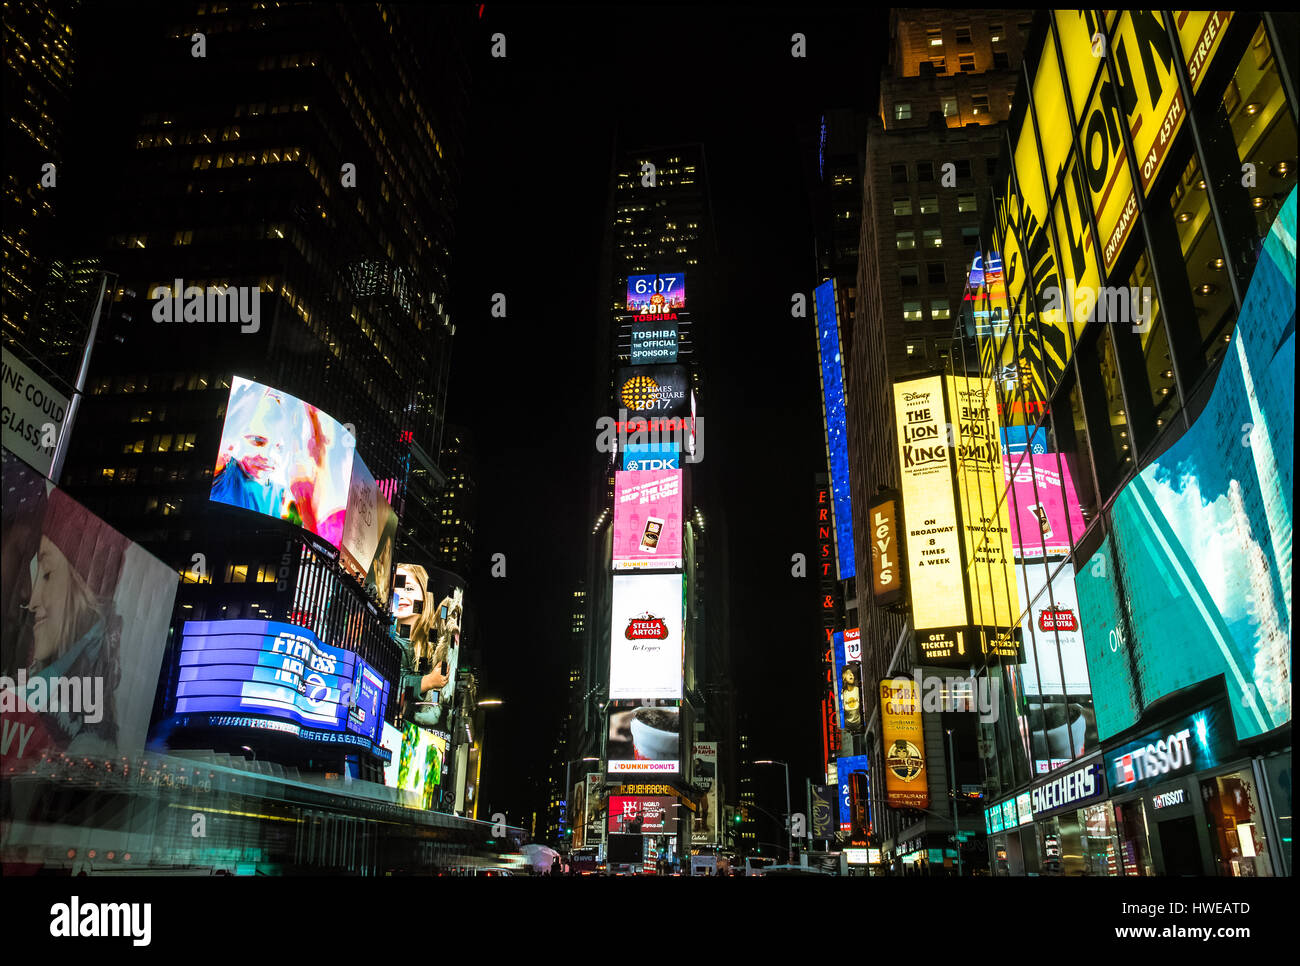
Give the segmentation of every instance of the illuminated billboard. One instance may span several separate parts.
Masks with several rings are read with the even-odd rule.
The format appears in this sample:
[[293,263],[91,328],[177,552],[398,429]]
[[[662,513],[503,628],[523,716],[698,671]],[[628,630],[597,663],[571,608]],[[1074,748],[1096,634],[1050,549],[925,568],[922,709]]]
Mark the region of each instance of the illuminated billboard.
[[697,786],[706,784],[707,788],[693,817],[692,832],[692,844],[712,844],[717,842],[719,817],[718,741],[695,741],[692,747],[692,778]]
[[340,552],[339,561],[344,570],[368,588],[373,588],[379,600],[387,601],[390,595],[394,547],[398,522],[396,514],[364,462],[358,456],[354,458],[345,521],[339,545]]
[[680,457],[677,442],[661,442],[657,443],[628,443],[623,447],[622,469],[626,471],[647,470],[673,470],[680,469]]
[[844,632],[834,632],[835,657],[838,680],[837,686],[839,709],[839,724],[843,730],[858,733],[864,730],[863,699],[861,685],[860,630],[855,628]]
[[8,450],[3,449],[3,591],[0,595],[0,716],[4,737],[0,750],[6,772],[63,752],[69,755],[135,756],[145,743],[178,582],[176,571],[112,528]]
[[[869,781],[869,770],[868,755],[840,757],[836,763],[839,791],[839,830],[845,832],[850,832],[854,826],[854,817],[857,810],[857,797],[865,783],[860,778],[855,783],[855,777],[861,776]],[[859,790],[854,792],[857,785]]]
[[681,470],[649,471],[651,470],[615,471],[612,566],[614,571],[680,569],[682,565],[682,497],[683,475]]
[[606,745],[607,771],[615,775],[647,773],[678,774],[681,770],[681,729],[679,708],[642,706],[634,709],[612,711],[609,716],[610,724]]
[[1072,540],[1077,540],[1085,527],[1073,479],[1067,463],[1056,454],[1035,452],[1019,457],[1003,456],[1003,481],[1010,485],[1011,540],[1015,559],[1026,560],[1061,557],[1069,553]]
[[638,322],[632,324],[630,348],[632,365],[639,365],[665,363],[676,363],[678,356],[678,328],[676,322]]
[[685,368],[680,365],[622,367],[618,369],[615,384],[615,405],[628,411],[629,415],[640,415],[666,417],[683,415],[689,411],[690,397],[690,381]]
[[179,716],[204,713],[256,715],[293,722],[317,732],[351,732],[377,745],[390,686],[373,668],[350,651],[325,644],[308,629],[280,622],[235,619],[216,621],[185,621],[179,649],[179,668],[173,710]]
[[624,833],[649,835],[676,834],[675,799],[667,796],[635,796],[611,795],[608,800],[607,828],[610,833]]
[[398,563],[394,582],[392,605],[397,640],[403,651],[404,677],[402,691],[405,717],[423,727],[449,730],[454,704],[457,672],[464,615],[465,583],[460,577],[435,567],[409,563]]
[[684,578],[677,574],[614,575],[612,592],[611,657],[609,695],[611,700],[630,699],[681,698],[684,650]]
[[676,321],[678,312],[685,309],[686,287],[685,272],[645,275],[632,275],[627,278],[626,297],[627,311],[639,322]]
[[[1292,570],[1295,383],[1295,258],[1296,193],[1293,189],[1265,240],[1242,308],[1207,405],[1187,431],[1122,488],[1112,507],[1111,552],[1092,561],[1078,573],[1085,627],[1107,628],[1107,637],[1088,641],[1089,668],[1094,681],[1120,679],[1136,668],[1135,687],[1120,689],[1146,706],[1175,691],[1220,674],[1225,677],[1237,737],[1244,739],[1275,730],[1291,721]],[[1115,615],[1106,581],[1121,587],[1122,611]],[[1138,710],[1119,707],[1108,720],[1124,720]]]
[[872,578],[873,599],[878,607],[896,603],[902,596],[903,575],[900,553],[900,501],[897,493],[890,491],[879,495],[869,505],[867,526],[868,536],[871,542]]
[[908,677],[881,680],[879,689],[883,753],[883,769],[886,780],[886,803],[893,808],[928,808],[929,801],[919,683]]
[[824,428],[826,438],[838,575],[840,580],[852,579],[856,574],[851,505],[846,413],[837,294],[834,279],[820,284],[814,291],[814,298],[821,376]]
[[280,390],[235,375],[232,381],[210,495],[212,501],[247,509],[298,525],[336,547],[342,541],[355,451],[355,438],[344,426],[314,406]]
[[408,721],[401,731],[400,748],[394,752],[393,761],[385,771],[386,785],[392,774],[392,786],[413,793],[417,796],[418,806],[429,810],[436,806],[445,768],[449,737],[446,733],[428,730]]

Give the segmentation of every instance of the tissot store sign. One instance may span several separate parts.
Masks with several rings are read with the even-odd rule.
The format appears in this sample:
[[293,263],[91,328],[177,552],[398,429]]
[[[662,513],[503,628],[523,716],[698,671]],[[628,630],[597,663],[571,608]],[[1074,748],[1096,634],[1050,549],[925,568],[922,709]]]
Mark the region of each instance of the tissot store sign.
[[1223,706],[1213,706],[1176,720],[1141,738],[1105,752],[1107,774],[1112,791],[1116,794],[1152,785],[1219,765],[1233,757],[1236,749],[1235,733],[1231,716]]

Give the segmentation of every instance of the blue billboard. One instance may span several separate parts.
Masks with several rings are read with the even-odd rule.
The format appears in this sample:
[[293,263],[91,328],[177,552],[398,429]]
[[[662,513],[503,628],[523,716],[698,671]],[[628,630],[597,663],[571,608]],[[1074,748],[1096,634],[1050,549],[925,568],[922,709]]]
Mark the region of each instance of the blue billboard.
[[352,732],[376,743],[386,706],[390,684],[371,667],[349,651],[324,644],[310,631],[297,625],[261,620],[227,620],[219,621],[187,621],[183,626],[174,714],[220,713],[254,715],[290,722],[326,732]]
[[845,580],[856,575],[850,494],[844,385],[835,283],[833,279],[819,285],[814,292],[814,297],[823,397],[824,430],[826,438],[839,580]]
[[1112,510],[1113,553],[1080,570],[1079,598],[1085,629],[1107,629],[1107,637],[1088,641],[1089,670],[1095,685],[1133,675],[1133,681],[1107,697],[1132,698],[1135,708],[1116,707],[1102,739],[1165,695],[1223,673],[1238,738],[1247,738],[1277,729],[1291,720],[1292,566],[1295,379],[1295,244],[1296,194],[1293,190],[1262,246],[1250,286],[1208,404],[1186,433],[1121,489]]
[[[849,831],[853,825],[853,810],[854,804],[852,774],[858,773],[866,777],[864,787],[869,790],[869,776],[868,755],[840,757],[836,763],[839,788],[839,801],[840,827],[842,831]],[[867,805],[868,822],[870,822],[870,802],[868,796]]]
[[625,445],[622,458],[622,469],[626,471],[649,470],[671,470],[680,469],[680,456],[675,442],[660,442],[658,443],[629,443]]

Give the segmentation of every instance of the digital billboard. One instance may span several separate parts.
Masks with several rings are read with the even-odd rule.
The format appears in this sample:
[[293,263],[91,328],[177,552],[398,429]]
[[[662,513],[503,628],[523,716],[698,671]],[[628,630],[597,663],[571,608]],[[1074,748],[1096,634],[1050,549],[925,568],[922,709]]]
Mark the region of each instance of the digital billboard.
[[860,630],[855,628],[845,632],[834,632],[833,637],[835,648],[840,727],[844,730],[859,733],[864,729],[863,700],[861,685]]
[[1010,512],[1014,519],[1011,529],[1012,550],[1017,560],[1025,560],[1060,557],[1069,553],[1072,539],[1077,540],[1084,530],[1084,523],[1079,501],[1068,465],[1058,454],[1033,452],[1022,456],[1003,456],[1003,481],[1010,486]]
[[886,803],[893,808],[928,808],[929,801],[919,682],[908,677],[881,680],[879,689],[883,753],[883,769],[886,780]]
[[610,774],[626,774],[649,773],[676,774],[681,771],[681,729],[679,708],[642,706],[634,709],[612,711],[606,747],[607,769]]
[[678,328],[676,322],[637,322],[632,324],[630,349],[632,366],[665,363],[676,363],[678,356]]
[[828,280],[814,289],[814,298],[821,376],[824,428],[826,437],[838,574],[840,580],[852,579],[856,573],[852,520],[845,399],[837,295],[834,280]]
[[607,829],[611,833],[641,834],[645,835],[676,834],[676,799],[666,796],[634,796],[610,795],[608,802]]
[[465,583],[460,577],[439,568],[410,563],[399,563],[395,574],[392,606],[396,638],[403,651],[404,678],[401,689],[405,718],[423,727],[449,730],[454,703],[459,654],[464,616]]
[[686,285],[685,272],[656,274],[632,275],[627,278],[626,295],[627,311],[633,315],[635,321],[655,322],[676,320],[678,312],[685,309]]
[[[1112,508],[1113,555],[1127,622],[1125,649],[1136,672],[1137,695],[1144,707],[1172,692],[1220,674],[1225,675],[1237,737],[1246,738],[1274,730],[1291,721],[1292,571],[1295,383],[1295,251],[1296,193],[1293,189],[1267,236],[1208,403],[1187,432],[1122,488]],[[1088,601],[1102,605],[1096,593]]]
[[717,842],[719,808],[718,793],[718,741],[695,741],[692,746],[692,777],[697,786],[708,785],[699,805],[693,816],[692,844],[712,844]]
[[[325,731],[351,731],[373,740],[384,710],[388,684],[368,664],[359,669],[357,657],[350,651],[324,644],[308,629],[280,622],[237,619],[233,620],[185,622],[180,645],[174,710],[177,715],[205,712],[243,713],[278,718]],[[354,687],[361,685],[363,693],[354,695]]]
[[346,517],[356,439],[338,422],[314,406],[280,390],[235,375],[232,381],[210,495],[212,501],[247,509],[298,525],[336,547],[341,543]]
[[626,471],[649,470],[673,470],[680,469],[680,456],[676,442],[661,442],[657,443],[628,443],[623,447],[622,469]]
[[849,832],[853,828],[855,807],[854,781],[852,777],[856,774],[869,775],[868,755],[842,757],[837,760],[836,766],[839,789],[839,831]]
[[868,514],[868,536],[871,542],[872,578],[873,599],[877,606],[886,606],[897,602],[902,596],[903,575],[900,554],[900,503],[898,494],[890,491],[878,495],[870,504]]
[[615,472],[612,566],[615,571],[682,569],[682,503],[683,473],[679,470],[626,470]]
[[379,600],[388,601],[390,596],[394,546],[398,522],[395,512],[364,462],[358,456],[354,458],[344,526],[339,546],[340,552],[339,560],[345,571],[366,586],[373,588]]
[[[436,807],[445,767],[449,736],[445,733],[424,729],[411,722],[407,722],[402,729],[400,750],[395,753],[392,768],[395,773],[395,787],[416,794],[420,808],[429,809]],[[389,773],[386,769],[386,783]]]
[[112,757],[136,755],[145,743],[178,582],[176,571],[112,528],[7,449],[3,449],[3,590],[0,594],[0,719],[5,737],[0,749],[6,771],[57,753]]
[[679,574],[618,574],[613,577],[609,699],[681,699],[684,647],[684,579]]
[[690,393],[690,380],[685,368],[680,365],[657,365],[651,366],[622,367],[617,370],[615,385],[615,405],[627,410],[630,416],[634,414],[667,417],[682,415],[689,411]]

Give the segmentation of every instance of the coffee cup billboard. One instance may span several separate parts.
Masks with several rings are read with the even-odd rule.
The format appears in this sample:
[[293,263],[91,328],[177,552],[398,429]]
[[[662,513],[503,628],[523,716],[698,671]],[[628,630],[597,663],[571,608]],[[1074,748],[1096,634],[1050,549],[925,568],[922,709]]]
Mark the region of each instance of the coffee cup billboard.
[[662,707],[642,706],[632,709],[617,710],[610,713],[610,727],[606,748],[608,771],[612,774],[628,774],[649,773],[676,774],[680,772],[681,752],[680,713],[678,707]]

